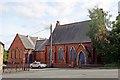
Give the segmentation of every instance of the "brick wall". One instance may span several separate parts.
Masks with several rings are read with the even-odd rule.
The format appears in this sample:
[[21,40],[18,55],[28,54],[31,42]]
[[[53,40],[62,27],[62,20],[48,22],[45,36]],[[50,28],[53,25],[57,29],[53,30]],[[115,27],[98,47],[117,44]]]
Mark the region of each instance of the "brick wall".
[[35,60],[36,61],[40,62],[45,63],[45,51],[36,51],[35,54],[36,57]]
[[[84,46],[85,46],[89,47],[92,54],[92,58],[93,56],[92,47],[91,43],[84,43],[80,44],[53,44],[52,48],[53,52],[52,51],[53,56],[52,54],[52,59],[53,63],[56,63],[57,65],[54,66],[58,66],[59,65],[60,67],[59,63],[60,64],[62,64],[64,65],[61,65],[61,67],[67,66],[66,65],[63,64],[67,64],[72,64],[72,63],[70,59],[70,51],[71,47],[74,47],[76,51],[76,55],[79,55],[80,51],[83,51],[85,54],[86,64],[88,64],[88,56]],[[59,48],[62,48],[64,51],[64,59],[62,60],[61,61],[58,57],[58,52]],[[48,59],[50,47],[48,44],[46,47],[46,51],[45,49],[46,53],[45,51],[46,57],[45,55],[46,61],[46,63],[50,63],[50,60]],[[74,61],[73,64],[75,65],[77,65],[77,61]]]
[[22,63],[23,61],[24,54],[25,48],[18,35],[19,34],[17,34],[11,45],[9,49],[8,58],[8,63],[14,63],[12,62],[17,63]]

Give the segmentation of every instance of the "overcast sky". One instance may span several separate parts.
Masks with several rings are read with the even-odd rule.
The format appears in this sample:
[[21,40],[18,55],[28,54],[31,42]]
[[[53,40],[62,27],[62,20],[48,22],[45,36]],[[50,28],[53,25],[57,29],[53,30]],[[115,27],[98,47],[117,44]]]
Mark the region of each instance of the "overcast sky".
[[89,20],[88,13],[88,9],[92,9],[93,7],[97,6],[104,9],[104,11],[107,11],[112,15],[111,20],[114,20],[118,13],[118,1],[120,0],[51,0],[53,1],[47,0],[0,0],[0,41],[2,41],[5,45],[5,49],[8,49],[15,36],[18,32],[18,34],[26,35],[35,36],[43,38],[48,38],[50,34],[49,33],[49,28],[50,24],[52,24],[54,29],[54,27],[57,20],[61,21],[60,22],[60,24],[68,24],[70,23],[82,21]]

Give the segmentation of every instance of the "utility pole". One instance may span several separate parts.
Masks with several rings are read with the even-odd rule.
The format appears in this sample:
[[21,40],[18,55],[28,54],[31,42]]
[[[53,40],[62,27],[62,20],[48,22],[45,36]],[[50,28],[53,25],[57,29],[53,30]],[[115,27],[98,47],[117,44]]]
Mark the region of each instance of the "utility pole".
[[51,39],[50,44],[50,67],[52,67],[52,24],[51,24],[50,29],[50,33],[51,36],[50,39],[51,37],[50,41]]

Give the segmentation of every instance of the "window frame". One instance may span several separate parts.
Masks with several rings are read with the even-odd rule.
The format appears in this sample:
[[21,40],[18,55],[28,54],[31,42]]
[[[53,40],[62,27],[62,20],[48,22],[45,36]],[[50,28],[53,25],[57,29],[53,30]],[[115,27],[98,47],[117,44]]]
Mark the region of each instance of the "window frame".
[[64,51],[62,47],[60,47],[58,51],[58,59],[60,60],[64,60]]
[[[76,51],[74,47],[72,46],[70,49],[70,60],[73,61],[76,59]],[[74,52],[72,54],[72,49]]]

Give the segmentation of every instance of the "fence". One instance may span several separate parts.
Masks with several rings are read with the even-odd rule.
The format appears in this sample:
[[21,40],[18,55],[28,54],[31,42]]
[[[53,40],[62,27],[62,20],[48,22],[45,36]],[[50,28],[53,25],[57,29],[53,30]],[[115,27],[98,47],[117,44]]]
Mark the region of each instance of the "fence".
[[23,64],[25,65],[19,64],[7,64],[7,66],[3,67],[3,73],[18,72],[23,71],[29,71],[30,69],[30,65],[28,64]]

